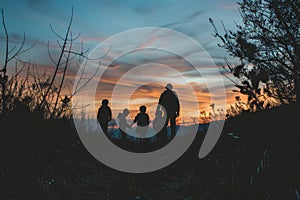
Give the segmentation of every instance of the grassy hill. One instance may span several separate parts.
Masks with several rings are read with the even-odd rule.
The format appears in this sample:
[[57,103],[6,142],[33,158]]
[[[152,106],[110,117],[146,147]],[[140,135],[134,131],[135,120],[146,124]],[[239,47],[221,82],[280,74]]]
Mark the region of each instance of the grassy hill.
[[111,169],[99,162],[90,155],[82,144],[71,121],[63,120],[42,120],[30,117],[26,119],[21,118],[4,117],[0,118],[0,131],[1,135],[0,146],[0,199],[89,199],[210,199],[260,199],[299,199],[300,185],[299,139],[298,122],[299,105],[293,104],[255,113],[245,113],[227,120],[220,139],[211,153],[203,159],[199,159],[197,155],[203,139],[206,133],[205,129],[199,131],[192,145],[184,155],[168,167],[151,173],[143,174],[128,174]]

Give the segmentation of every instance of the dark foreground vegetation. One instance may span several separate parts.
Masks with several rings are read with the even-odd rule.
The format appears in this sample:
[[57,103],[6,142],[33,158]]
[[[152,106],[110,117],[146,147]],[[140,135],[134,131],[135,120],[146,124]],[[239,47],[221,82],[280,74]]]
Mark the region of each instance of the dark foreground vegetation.
[[197,155],[206,131],[199,132],[192,145],[182,157],[166,168],[148,174],[128,174],[111,169],[99,162],[90,155],[82,144],[70,120],[43,120],[31,117],[27,119],[18,119],[7,117],[0,119],[2,137],[0,143],[0,199],[51,199],[55,200],[64,199],[151,199],[299,199],[300,186],[299,135],[297,128],[297,115],[299,111],[299,105],[291,104],[255,113],[245,113],[227,120],[221,137],[212,152],[203,159],[199,159]]

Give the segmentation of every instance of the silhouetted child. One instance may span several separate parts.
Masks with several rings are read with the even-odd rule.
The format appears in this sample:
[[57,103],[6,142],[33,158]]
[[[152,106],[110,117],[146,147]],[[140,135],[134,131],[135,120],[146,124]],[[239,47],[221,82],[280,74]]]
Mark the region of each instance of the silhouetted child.
[[166,117],[163,117],[163,113],[162,110],[157,110],[156,113],[155,119],[153,121],[153,127],[155,131],[156,135],[156,137],[158,140],[162,140],[162,129],[163,129],[166,122]]
[[164,125],[165,121],[163,117],[163,112],[160,110],[159,109],[156,113],[155,119],[153,121],[153,127],[157,133],[158,132],[162,129],[162,128]]
[[107,99],[103,99],[102,102],[102,106],[98,109],[97,118],[98,122],[99,122],[101,127],[103,131],[107,136],[108,133],[108,122],[111,121],[112,117],[112,113],[110,107],[108,105],[109,101]]
[[126,128],[131,128],[131,127],[128,123],[126,119],[126,118],[129,114],[130,113],[128,109],[127,108],[123,110],[123,112],[118,114],[119,124],[119,129],[121,133],[122,139],[120,139],[124,142],[126,139],[127,132],[126,134]]
[[148,131],[149,123],[150,123],[149,116],[146,112],[146,106],[140,106],[140,111],[136,116],[132,124],[131,125],[132,127],[133,123],[137,123],[137,128],[136,132],[140,135],[142,143],[143,143],[145,137]]

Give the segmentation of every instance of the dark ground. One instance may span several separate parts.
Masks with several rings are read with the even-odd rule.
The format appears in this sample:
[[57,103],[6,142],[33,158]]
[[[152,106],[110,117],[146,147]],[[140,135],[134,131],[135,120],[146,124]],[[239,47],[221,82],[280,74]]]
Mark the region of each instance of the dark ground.
[[300,199],[300,166],[299,157],[300,153],[299,140],[299,105],[290,105],[255,113],[244,113],[240,116],[227,120],[221,137],[212,152],[202,160],[197,157],[201,142],[205,135],[205,131],[198,132],[194,142],[185,154],[175,162],[166,168],[148,174],[131,174],[117,171],[105,166],[92,157],[82,145],[77,135],[75,128],[70,125],[72,123],[62,120],[40,120],[36,119],[20,120],[5,117],[0,120],[0,132],[1,136],[0,145],[0,200],[28,199],[57,200],[63,199],[80,200],[90,199],[111,200],[158,199],[187,200],[226,199]]

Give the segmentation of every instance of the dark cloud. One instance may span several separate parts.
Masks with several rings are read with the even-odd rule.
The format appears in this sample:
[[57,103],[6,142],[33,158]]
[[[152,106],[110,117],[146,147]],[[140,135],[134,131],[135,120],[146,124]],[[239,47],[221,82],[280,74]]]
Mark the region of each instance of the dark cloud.
[[197,11],[193,13],[185,19],[189,20],[187,19],[193,19],[203,14],[203,11]]
[[209,93],[209,92],[208,88],[204,87],[206,88],[201,88],[200,92],[201,90],[201,93]]
[[[24,34],[14,33],[10,33],[9,36],[9,44],[21,44],[24,39]],[[6,42],[4,41],[6,41],[6,37],[4,36],[0,36],[0,41]]]
[[163,86],[156,84],[147,84],[149,85],[144,85],[139,88],[138,87],[138,91],[142,92],[143,93],[147,93],[145,94],[150,93],[151,93],[158,90],[158,91],[163,89]]
[[[201,32],[199,29],[200,26],[198,27],[194,25],[198,24],[194,22],[199,19],[196,19],[203,14],[203,11],[197,11],[193,13],[182,19],[182,20],[169,23],[162,25],[161,26],[161,27],[166,28],[171,28],[176,31],[181,32],[191,37],[195,37],[201,34]],[[199,21],[201,21],[200,18]]]
[[179,21],[173,22],[167,24],[161,25],[161,27],[168,28],[172,27],[176,25],[185,25],[185,24],[190,22],[199,16],[203,14],[203,11],[197,11]]

